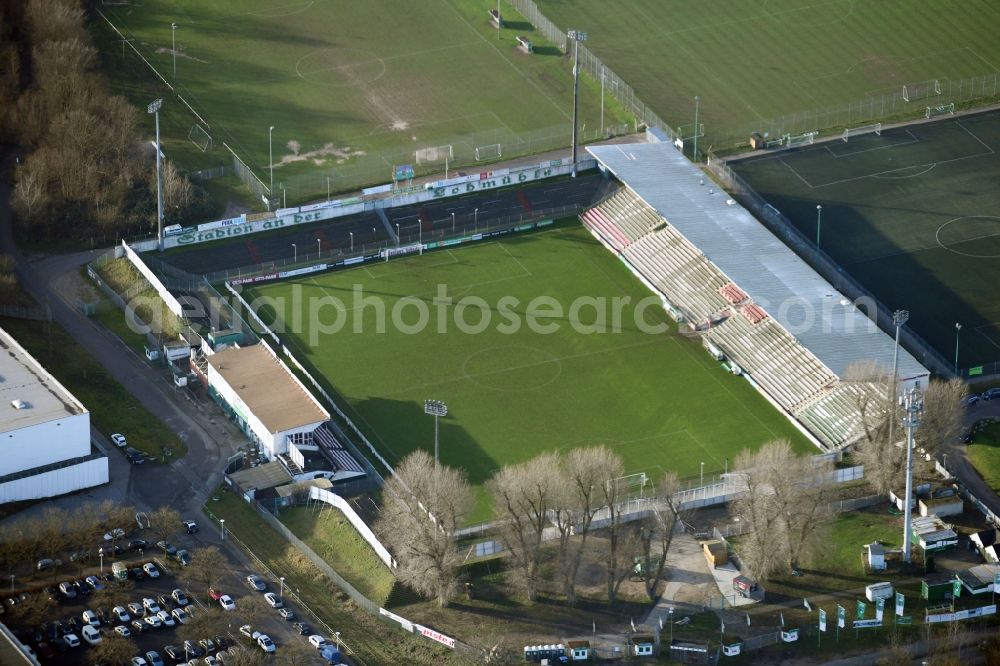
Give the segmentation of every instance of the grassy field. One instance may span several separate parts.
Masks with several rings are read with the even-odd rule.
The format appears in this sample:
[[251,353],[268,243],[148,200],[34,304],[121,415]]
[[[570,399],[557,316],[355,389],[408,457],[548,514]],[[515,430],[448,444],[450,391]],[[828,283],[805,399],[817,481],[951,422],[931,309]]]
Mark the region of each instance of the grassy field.
[[[666,323],[666,316],[655,298],[647,309],[635,307],[650,292],[573,220],[544,231],[362,267],[258,287],[250,295],[274,299],[297,355],[324,375],[349,404],[360,427],[366,428],[392,463],[416,448],[433,449],[434,420],[422,412],[424,399],[445,400],[450,412],[439,424],[442,462],[466,469],[473,484],[481,485],[503,464],[521,462],[543,451],[606,443],[620,451],[629,473],[648,472],[656,479],[668,468],[686,476],[721,470],[742,449],[785,436],[802,452],[813,450],[807,440],[742,379],[724,372],[695,342],[671,332],[648,332],[647,327]],[[378,305],[354,311],[354,288],[384,303],[384,331],[378,332]],[[307,311],[325,298],[342,299],[336,315],[330,306],[313,322]],[[597,332],[598,312],[586,299],[605,304],[606,333]],[[614,297],[632,299],[620,309],[621,327],[614,333]],[[418,302],[428,307],[428,326],[416,331]],[[330,324],[337,318],[344,323],[339,334],[323,334],[319,322]],[[539,296],[561,307],[562,314],[540,302],[532,303]],[[526,311],[535,305],[540,316],[530,322]],[[571,314],[574,304],[581,305],[575,327]],[[456,326],[456,313],[474,329]],[[401,312],[400,326],[393,325],[393,311]],[[450,306],[437,297],[454,299]]]
[[956,350],[956,323],[960,323],[959,367],[977,366],[1000,358],[1000,300],[989,286],[1000,280],[1000,216],[1000,190],[996,185],[1000,175],[1000,112],[992,112],[883,131],[881,135],[862,135],[845,143],[839,140],[784,153],[730,163],[736,172],[812,241],[817,234],[817,205],[822,205],[820,246],[891,309],[910,310],[909,325],[950,361]]
[[126,434],[129,445],[158,460],[165,449],[171,450],[173,459],[186,455],[186,445],[161,421],[149,413],[136,397],[127,392],[124,387],[112,378],[105,369],[80,348],[58,324],[3,318],[0,324],[68,389],[77,397],[90,412],[92,425],[106,435],[119,432]]
[[635,89],[636,93],[671,126],[694,124],[695,96],[701,96],[699,122],[704,123],[707,136],[703,148],[734,134],[745,144],[751,130],[768,129],[762,120],[800,111],[846,105],[900,90],[903,85],[932,80],[956,80],[997,74],[1000,63],[1000,44],[995,37],[995,27],[1000,21],[1000,5],[984,2],[913,0],[897,3],[832,0],[809,2],[802,0],[722,0],[709,3],[674,0],[617,0],[609,2],[579,2],[572,0],[536,0],[542,12],[560,27],[589,31],[588,47]]
[[994,422],[976,427],[973,438],[967,449],[969,459],[987,484],[994,489],[1000,489],[1000,423]]
[[[105,64],[119,88],[142,107],[158,95],[168,95],[161,117],[165,152],[190,169],[231,161],[221,142],[233,148],[266,184],[269,180],[269,126],[273,126],[274,182],[288,185],[289,201],[326,194],[326,177],[330,175],[334,192],[357,186],[359,182],[389,182],[393,165],[413,163],[416,149],[457,143],[457,137],[475,134],[466,149],[497,143],[509,144],[510,137],[556,127],[551,141],[522,145],[521,153],[568,146],[572,103],[572,70],[565,57],[508,8],[503,9],[509,24],[498,36],[486,13],[490,5],[476,0],[430,0],[403,7],[388,0],[349,3],[305,2],[291,5],[270,0],[229,0],[207,3],[190,0],[152,0],[141,5],[101,6],[101,10],[203,119],[201,123],[149,70],[99,17],[96,26]],[[600,125],[600,90],[590,81],[581,93],[581,122],[592,131]],[[187,136],[198,122],[212,135],[216,150],[203,154]],[[609,98],[605,113],[608,125],[628,120]],[[537,44],[531,56],[518,50],[515,36],[526,35]]]

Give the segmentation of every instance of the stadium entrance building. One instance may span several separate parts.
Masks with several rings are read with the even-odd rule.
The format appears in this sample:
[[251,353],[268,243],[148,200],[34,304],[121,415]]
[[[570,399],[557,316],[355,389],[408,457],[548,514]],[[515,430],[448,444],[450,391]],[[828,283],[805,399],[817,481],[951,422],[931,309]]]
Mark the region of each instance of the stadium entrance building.
[[[860,395],[878,389],[875,383],[851,380],[850,366],[871,361],[888,375],[893,367],[894,341],[858,308],[717,186],[670,143],[654,142],[587,147],[603,171],[612,175],[624,185],[581,216],[584,225],[663,301],[664,307],[679,324],[700,337],[707,351],[726,363],[729,369],[748,378],[763,394],[824,448],[833,449],[851,444],[861,436]],[[898,356],[898,374],[904,390],[917,383],[926,384],[930,372],[902,347]]]

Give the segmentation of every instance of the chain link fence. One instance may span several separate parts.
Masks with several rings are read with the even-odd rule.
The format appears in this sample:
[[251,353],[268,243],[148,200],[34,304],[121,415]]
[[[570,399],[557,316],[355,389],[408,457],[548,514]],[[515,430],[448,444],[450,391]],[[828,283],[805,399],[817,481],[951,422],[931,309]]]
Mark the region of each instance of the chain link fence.
[[[731,192],[740,203],[754,214],[769,231],[784,242],[835,288],[867,311],[866,315],[875,321],[879,327],[889,335],[895,335],[891,310],[842,268],[838,263],[797,228],[777,209],[766,201],[720,158],[712,152],[708,153],[707,167],[727,191]],[[900,341],[923,365],[932,371],[945,377],[954,376],[954,365],[910,328],[904,326],[900,331]]]

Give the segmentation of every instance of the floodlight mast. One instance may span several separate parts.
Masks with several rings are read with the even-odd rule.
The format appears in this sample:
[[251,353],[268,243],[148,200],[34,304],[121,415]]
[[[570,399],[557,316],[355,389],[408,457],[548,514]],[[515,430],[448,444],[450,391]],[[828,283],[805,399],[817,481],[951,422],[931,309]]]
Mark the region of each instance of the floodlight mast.
[[161,98],[153,101],[147,107],[147,112],[154,115],[155,119],[156,137],[156,160],[157,182],[157,232],[158,250],[163,251],[163,203],[162,190],[161,155],[159,121],[158,118],[158,112],[162,105],[163,99]]
[[894,412],[896,403],[896,394],[898,383],[898,358],[900,329],[908,321],[910,313],[906,310],[898,310],[893,313],[893,323],[896,330],[893,363],[893,367],[890,387],[889,406],[892,415],[889,420],[888,431],[888,437],[890,445],[893,445]]
[[447,416],[448,410],[447,406],[443,401],[437,400],[425,400],[424,407],[425,414],[433,415],[435,420],[435,439],[434,458],[436,467],[439,463],[439,417]]
[[574,41],[574,57],[573,76],[574,76],[572,144],[572,177],[577,177],[578,145],[578,113],[579,81],[578,50],[580,41],[586,41],[588,37],[587,32],[575,30],[570,30],[567,34],[568,38]]
[[906,484],[904,502],[905,509],[903,555],[904,562],[911,563],[912,516],[912,489],[914,432],[920,424],[920,419],[923,409],[923,396],[918,385],[909,390],[902,400],[904,411],[903,424],[906,429],[907,435],[906,441],[907,453]]

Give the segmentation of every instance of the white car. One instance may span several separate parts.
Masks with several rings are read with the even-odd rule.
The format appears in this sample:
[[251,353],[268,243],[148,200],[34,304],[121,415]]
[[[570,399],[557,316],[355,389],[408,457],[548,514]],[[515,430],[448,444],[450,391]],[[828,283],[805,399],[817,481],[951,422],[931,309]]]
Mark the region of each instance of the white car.
[[144,613],[143,607],[141,603],[135,602],[130,602],[127,606],[128,610],[130,614],[138,619],[142,617]]
[[215,657],[211,655],[209,655],[204,658],[204,663],[207,666],[217,666],[217,661]]
[[155,614],[151,614],[144,617],[143,620],[148,625],[153,628],[159,628],[162,626],[162,622],[159,617]]
[[115,619],[119,622],[126,623],[132,619],[126,609],[122,606],[117,606],[112,609],[112,613]]
[[132,634],[128,626],[124,625],[120,625],[115,627],[114,631],[118,634],[125,638],[130,638]]
[[171,613],[171,614],[175,621],[181,624],[186,624],[190,622],[191,618],[187,612],[182,608],[175,608]]
[[280,597],[276,594],[272,592],[264,593],[264,597],[268,604],[273,608],[283,608],[283,603]]
[[143,606],[148,614],[153,614],[158,613],[161,609],[155,599],[151,598],[143,598]]
[[292,610],[287,608],[279,608],[279,614],[285,621],[290,621],[294,618],[294,614]]
[[74,633],[70,633],[63,636],[63,640],[69,648],[74,648],[80,646],[80,640]]
[[147,660],[140,656],[132,657],[131,662],[130,661],[131,666],[148,666]]
[[172,598],[176,601],[179,606],[186,606],[189,602],[189,600],[181,589],[174,589],[171,593]]
[[231,611],[236,609],[236,605],[233,599],[228,595],[223,595],[219,598],[219,602],[223,609],[227,611]]
[[116,434],[112,434],[110,438],[113,444],[120,448],[124,448],[127,446],[127,442],[125,436],[119,433],[114,433]]
[[271,639],[265,634],[261,634],[257,639],[257,643],[260,648],[265,652],[270,653],[275,651],[275,645]]
[[324,637],[320,635],[311,635],[308,639],[309,644],[316,648],[316,649],[320,649],[330,644],[328,640]]
[[149,578],[158,578],[160,575],[160,573],[154,564],[150,562],[143,565],[143,570]]
[[90,625],[84,625],[81,629],[81,634],[83,638],[89,645],[94,646],[102,642],[102,638],[98,629]]
[[156,615],[164,625],[168,627],[172,627],[176,626],[176,621],[171,615],[171,614],[164,610],[160,610]]
[[99,628],[101,623],[95,611],[89,609],[82,612],[82,617],[83,623],[94,628]]
[[261,634],[259,632],[252,629],[251,625],[247,624],[240,627],[239,632],[243,635],[252,640],[256,640]]

